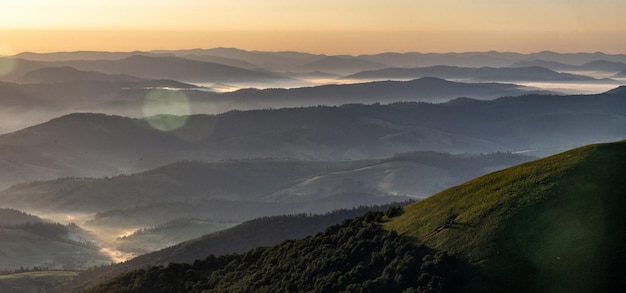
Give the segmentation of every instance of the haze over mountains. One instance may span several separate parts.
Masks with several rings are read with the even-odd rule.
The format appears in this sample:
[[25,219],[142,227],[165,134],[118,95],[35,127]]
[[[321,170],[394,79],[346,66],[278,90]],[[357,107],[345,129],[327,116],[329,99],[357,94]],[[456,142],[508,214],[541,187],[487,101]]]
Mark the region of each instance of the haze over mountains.
[[[338,209],[367,208],[393,203],[418,200],[481,175],[583,145],[620,140],[626,138],[626,92],[620,71],[626,70],[626,55],[537,53],[527,54],[490,52],[437,54],[397,53],[352,56],[344,55],[331,56],[294,52],[265,52],[219,48],[170,51],[24,53],[0,59],[0,184],[0,212],[6,219],[1,228],[2,239],[11,239],[0,247],[1,270],[43,268],[79,270],[93,265],[121,261],[154,251],[160,260],[147,255],[134,264],[156,265],[177,259],[174,255],[204,259],[211,251],[197,248],[233,246],[233,236],[256,240],[245,226],[276,234],[271,242],[251,241],[246,249],[313,234],[324,229],[319,225],[296,234],[278,233],[275,227],[308,227],[313,218],[325,223],[338,223],[338,218],[357,217],[352,211],[320,216]],[[392,286],[383,266],[429,256],[451,265],[455,260],[437,252],[442,247],[412,249],[401,236],[374,229],[381,217],[371,213],[366,219],[347,221],[340,231],[380,235],[368,248],[398,245],[399,257],[375,263],[370,275],[381,275],[366,286]],[[477,260],[452,246],[444,248],[464,262]],[[443,204],[420,214],[427,218],[449,211]],[[409,235],[422,228],[393,227]],[[428,282],[450,276],[429,273]],[[75,289],[94,284],[93,278],[80,285],[65,287]],[[305,241],[324,243],[326,237],[316,236]],[[336,250],[314,250],[322,256]],[[37,250],[45,252],[36,257],[27,257]],[[417,235],[427,243],[430,236]],[[306,214],[310,217],[284,215]]]
[[[0,137],[0,161],[6,166],[1,176],[4,186],[30,180],[42,180],[65,176],[108,176],[123,173],[141,171],[182,160],[198,160],[209,161],[252,158],[290,158],[312,160],[341,160],[391,156],[397,153],[419,150],[434,150],[456,153],[470,153],[508,151],[534,151],[538,154],[554,153],[561,149],[582,145],[596,141],[609,141],[625,137],[624,90],[617,90],[596,95],[562,96],[531,95],[484,101],[457,99],[444,104],[406,103],[383,105],[361,105],[230,112],[218,115],[199,115],[175,117],[184,126],[169,132],[161,131],[145,120],[95,114],[73,114]],[[168,115],[151,122],[168,121]]]
[[[340,91],[326,87],[307,89],[302,91],[319,91],[314,96],[320,103],[338,105],[349,103],[416,101],[444,102],[450,99],[463,96],[479,99],[488,99],[531,92],[597,93],[615,88],[624,79],[615,69],[626,62],[624,55],[610,55],[599,53],[562,54],[551,52],[528,54],[489,52],[436,54],[412,53],[388,53],[353,56],[330,56],[296,52],[273,52],[247,51],[229,48],[169,51],[133,52],[95,52],[23,53],[0,59],[3,68],[0,72],[0,81],[20,83],[46,83],[46,85],[8,85],[18,92],[4,98],[12,108],[2,108],[1,113],[4,117],[0,132],[4,133],[13,131],[73,112],[99,112],[140,118],[143,114],[142,107],[147,94],[155,88],[194,89],[198,91],[184,93],[191,104],[191,113],[217,114],[236,109],[240,110],[318,105],[310,100],[274,92],[265,92],[263,100],[248,91],[238,93],[233,96],[221,96],[209,92],[232,91],[243,88],[292,88],[330,84],[343,84],[356,82],[344,77],[376,74],[358,82],[382,79],[415,79],[421,77],[453,78],[461,81],[499,82],[514,83],[528,87],[506,87],[486,89],[491,94],[485,94],[470,88],[465,95],[460,92],[433,92],[421,95],[423,88],[414,88],[409,96],[405,92],[389,93],[386,97],[366,95],[375,85],[364,84],[358,91],[349,88]],[[354,92],[361,96],[349,95],[341,99],[328,98]],[[566,65],[571,68],[553,68],[555,63]],[[381,88],[373,91],[388,91],[388,87],[380,83]],[[543,67],[533,60],[543,60]]]
[[[207,232],[223,229],[238,223],[259,217],[295,213],[325,213],[337,209],[405,201],[422,197],[487,172],[531,159],[521,155],[499,154],[476,156],[452,156],[445,153],[411,153],[386,159],[340,162],[318,162],[275,160],[254,160],[208,163],[180,162],[143,173],[98,179],[80,178],[67,178],[44,182],[17,185],[0,193],[3,205],[62,219],[69,217],[81,221],[81,225],[101,235],[101,240],[112,248],[132,255],[140,251],[144,253],[175,244],[170,242],[167,227],[175,224],[177,230],[186,229],[190,231],[181,234],[181,241],[200,236],[198,230]],[[153,239],[149,245],[133,238],[115,239],[120,235],[127,236],[143,227],[163,227],[141,233]]]

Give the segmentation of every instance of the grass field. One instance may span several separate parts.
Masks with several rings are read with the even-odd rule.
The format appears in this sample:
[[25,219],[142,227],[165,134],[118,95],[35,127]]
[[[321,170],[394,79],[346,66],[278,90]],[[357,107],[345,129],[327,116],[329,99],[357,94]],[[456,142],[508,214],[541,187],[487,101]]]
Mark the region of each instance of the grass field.
[[626,141],[616,143],[591,145],[486,175],[449,189],[424,200],[405,207],[405,213],[386,223],[386,228],[393,230],[431,248],[447,251],[476,268],[491,279],[489,283],[499,282],[505,289],[512,284],[524,285],[518,290],[530,292],[558,290],[585,292],[600,292],[618,280],[619,271],[615,265],[621,263],[625,256],[621,245],[626,237],[622,225],[626,220],[626,192],[623,187],[626,176]]

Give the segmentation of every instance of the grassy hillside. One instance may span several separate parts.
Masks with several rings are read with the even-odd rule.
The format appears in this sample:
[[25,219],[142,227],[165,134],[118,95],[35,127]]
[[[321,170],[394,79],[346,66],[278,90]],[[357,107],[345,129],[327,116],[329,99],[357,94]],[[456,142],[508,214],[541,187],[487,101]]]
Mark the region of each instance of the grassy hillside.
[[[490,286],[513,287],[525,291],[561,291],[598,292],[608,289],[623,276],[626,257],[622,244],[626,237],[623,226],[626,221],[623,210],[626,206],[626,191],[623,187],[626,171],[626,141],[608,144],[591,145],[487,175],[439,193],[423,201],[407,206],[403,215],[386,224],[386,228],[412,238],[416,242],[435,249],[445,250],[476,267]],[[472,286],[481,286],[481,281],[476,281]]]

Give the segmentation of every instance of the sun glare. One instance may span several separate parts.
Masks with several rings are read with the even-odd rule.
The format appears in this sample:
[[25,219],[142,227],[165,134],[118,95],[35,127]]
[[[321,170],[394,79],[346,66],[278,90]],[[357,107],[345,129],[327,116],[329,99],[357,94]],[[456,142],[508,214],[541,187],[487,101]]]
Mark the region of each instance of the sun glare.
[[152,127],[161,131],[172,131],[182,127],[185,125],[190,113],[190,107],[188,99],[184,93],[180,91],[161,89],[156,89],[149,92],[146,97],[143,106],[143,113],[146,120]]

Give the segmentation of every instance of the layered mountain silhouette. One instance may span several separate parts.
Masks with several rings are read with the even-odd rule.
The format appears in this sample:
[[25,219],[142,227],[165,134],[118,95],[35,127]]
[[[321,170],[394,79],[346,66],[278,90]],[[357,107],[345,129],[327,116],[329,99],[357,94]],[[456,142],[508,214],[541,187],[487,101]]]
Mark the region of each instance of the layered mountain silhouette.
[[[502,98],[491,101],[478,101],[470,99],[458,99],[442,104],[412,103],[358,105],[230,112],[218,115],[198,115],[179,117],[184,126],[168,132],[153,127],[150,121],[97,114],[72,114],[13,133],[0,136],[0,160],[6,167],[0,177],[5,186],[19,182],[50,179],[66,176],[92,176],[97,177],[146,170],[185,159],[208,161],[249,158],[293,158],[313,160],[361,159],[387,156],[408,151],[436,149],[443,152],[468,153],[529,150],[541,155],[597,141],[609,141],[625,137],[624,98],[621,89],[598,95],[553,96],[536,95]],[[166,121],[168,115],[151,122]]]
[[510,84],[484,83],[466,83],[452,82],[437,78],[425,77],[408,81],[382,81],[348,84],[325,85],[319,86],[288,89],[267,89],[263,90],[247,89],[222,94],[216,98],[216,102],[230,108],[244,110],[252,107],[263,108],[296,107],[323,105],[340,105],[354,103],[371,103],[416,102],[445,102],[455,98],[462,97],[481,99],[492,99],[504,96],[516,96],[531,93],[547,93],[526,87]]
[[16,67],[10,75],[4,76],[5,80],[14,80],[33,70],[44,67],[71,67],[84,71],[93,71],[116,75],[124,74],[147,79],[170,79],[188,82],[211,83],[240,81],[241,82],[268,82],[285,79],[285,77],[277,74],[240,68],[217,63],[199,61],[170,56],[160,56],[132,55],[123,59],[105,60],[74,60],[52,61],[35,61],[16,59]]
[[113,75],[96,72],[81,71],[71,67],[42,67],[27,73],[18,79],[17,80],[18,83],[55,83],[66,82],[89,81],[107,81],[130,82],[144,81],[144,79],[121,74],[117,75]]
[[[176,96],[185,101],[188,114],[210,114],[221,113],[232,110],[244,110],[325,105],[340,105],[348,103],[387,103],[406,101],[444,102],[461,96],[482,99],[546,92],[511,84],[469,83],[456,83],[438,79],[428,78],[405,82],[371,82],[355,84],[332,85],[287,89],[245,89],[232,92],[216,93],[207,88],[171,80],[146,80],[126,75],[112,75],[99,72],[78,70],[70,67],[46,67],[27,72],[19,79],[22,83],[1,83],[0,86],[5,94],[1,98],[7,108],[1,109],[8,122],[0,126],[0,131],[7,132],[13,131],[73,112],[97,112],[132,117],[144,117],[147,96],[156,94],[163,97],[161,103],[164,110],[175,108],[166,98]],[[37,119],[22,119],[30,114]],[[20,115],[16,115],[16,110],[20,110]]]
[[[547,51],[528,54],[505,52],[430,53],[419,53],[415,52],[401,53],[390,52],[370,55],[348,56],[341,55],[331,56],[297,52],[279,52],[249,51],[233,48],[213,48],[211,49],[169,50],[142,52],[98,52],[90,51],[43,53],[22,53],[13,57],[23,60],[44,61],[91,60],[119,60],[136,55],[151,57],[179,57],[194,60],[215,63],[249,69],[262,69],[277,72],[308,72],[313,67],[325,72],[346,74],[346,67],[336,66],[340,63],[351,66],[352,73],[368,69],[388,67],[426,67],[438,65],[465,67],[502,67],[527,65],[544,67],[559,71],[568,68],[576,67],[602,60],[609,62],[626,64],[626,55],[613,55],[601,53],[559,53]],[[595,70],[600,67],[592,66]]]
[[[447,79],[463,80],[484,81],[511,82],[586,82],[601,81],[587,76],[577,75],[566,73],[561,73],[541,67],[499,67],[501,68],[487,67],[474,68],[466,67],[455,67],[438,65],[440,66],[416,68],[390,68],[360,72],[352,75],[345,76],[346,79],[412,79],[430,76]],[[605,82],[608,80],[600,80]]]
[[597,60],[585,63],[581,65],[574,65],[561,63],[553,61],[539,60],[534,60],[530,61],[523,61],[517,62],[511,65],[511,67],[542,67],[557,71],[594,71],[617,72],[624,70],[626,70],[626,63],[618,62],[614,62],[603,60]]
[[369,61],[350,56],[326,56],[321,59],[302,65],[300,68],[305,70],[312,71],[333,72],[332,73],[344,74],[356,72],[364,70],[381,69],[387,67],[385,64]]

